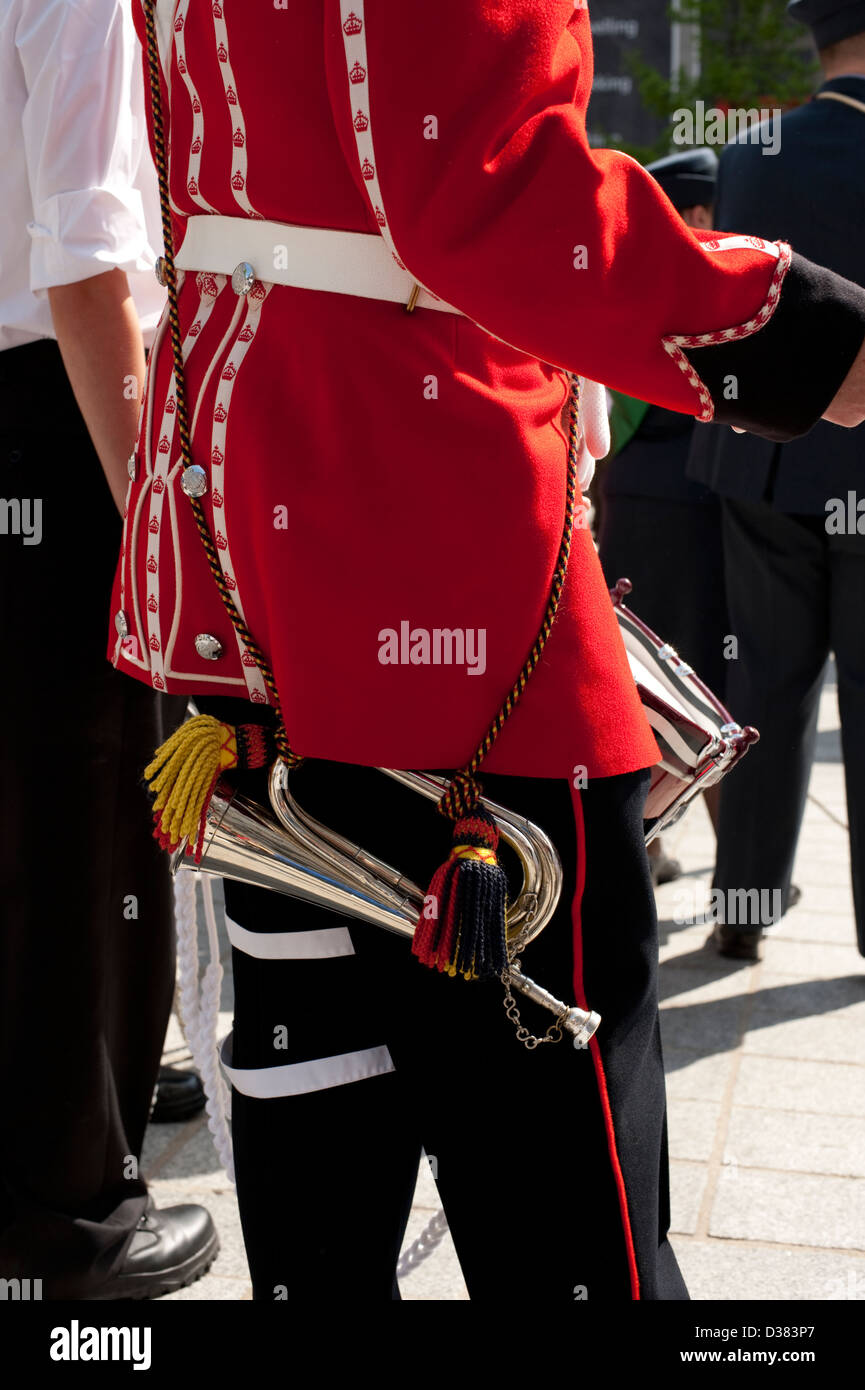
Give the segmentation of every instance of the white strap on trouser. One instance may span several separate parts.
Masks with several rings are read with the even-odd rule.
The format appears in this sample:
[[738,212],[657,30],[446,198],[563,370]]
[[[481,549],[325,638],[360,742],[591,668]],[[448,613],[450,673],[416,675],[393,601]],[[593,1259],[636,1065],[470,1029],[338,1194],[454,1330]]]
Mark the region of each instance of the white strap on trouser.
[[[378,235],[218,215],[198,215],[187,218],[185,236],[174,262],[179,269],[196,272],[220,273],[229,276],[245,265],[251,266],[255,279],[293,287],[409,304],[417,287],[411,273],[399,267],[384,239]],[[604,387],[581,377],[582,416],[584,437],[579,463],[579,484],[584,490],[594,473],[594,461],[609,451],[609,434]],[[414,298],[413,307],[457,314],[463,312],[421,288]]]

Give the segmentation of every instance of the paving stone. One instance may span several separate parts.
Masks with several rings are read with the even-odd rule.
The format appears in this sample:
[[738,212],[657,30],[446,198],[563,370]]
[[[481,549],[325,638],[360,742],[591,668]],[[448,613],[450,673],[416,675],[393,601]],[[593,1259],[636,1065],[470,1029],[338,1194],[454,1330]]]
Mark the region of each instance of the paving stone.
[[679,1003],[674,998],[661,1009],[661,1032],[664,1050],[680,1047],[696,1050],[702,1055],[727,1052],[738,1045],[740,1032],[743,1002],[741,996],[733,999],[722,999],[706,1002]]
[[670,1157],[675,1159],[706,1161],[711,1156],[720,1113],[720,1105],[707,1100],[689,1100],[668,1097],[668,1129]]
[[860,977],[865,985],[865,960],[852,943],[848,944],[824,942],[808,943],[780,939],[773,934],[766,939],[764,950],[764,964],[767,971],[793,976],[799,975],[812,979]]
[[670,1099],[719,1101],[724,1092],[734,1055],[731,1051],[704,1056],[692,1048],[665,1047],[664,1054],[667,1094]]
[[865,1068],[843,1063],[808,1061],[791,1062],[785,1059],[745,1054],[741,1058],[733,1099],[735,1105],[773,1108],[806,1112],[865,1117]]
[[865,1066],[865,981],[858,979],[802,980],[763,971],[760,991],[755,996],[748,1034],[744,1041],[744,1051],[807,1060],[831,1061],[840,1059]]
[[865,1181],[854,1178],[819,1176],[749,1169],[738,1164],[722,1168],[709,1227],[710,1236],[865,1251]]
[[865,1301],[865,1259],[835,1253],[798,1249],[758,1247],[717,1240],[685,1240],[680,1237],[671,1241],[693,1301],[833,1301],[846,1300]]
[[[849,875],[845,874],[843,881],[839,881],[840,877],[831,882],[822,879],[817,886],[805,886],[800,904],[792,909],[793,913],[799,912],[800,908],[817,911],[821,915],[844,915],[852,919],[853,912],[852,895],[848,880]],[[794,868],[793,881],[796,882],[796,873]]]
[[744,994],[744,978],[741,971],[736,969],[736,962],[728,962],[717,956],[707,956],[702,960],[683,965],[678,959],[661,966],[659,985],[661,1001],[675,1000],[678,1004],[697,1005],[718,1001],[742,999]]
[[772,930],[773,938],[780,940],[803,941],[847,945],[855,944],[855,927],[852,914],[822,914],[813,910],[806,910],[806,906],[803,902],[782,919]]
[[[448,1231],[439,1246],[419,1265],[400,1281],[400,1291],[403,1301],[468,1301],[468,1294],[450,1234]],[[411,1214],[403,1247],[403,1252],[419,1237],[429,1218],[429,1210],[415,1209]]]
[[752,1167],[783,1169],[800,1172],[851,1177],[865,1177],[865,1119],[847,1116],[832,1116],[776,1109],[736,1107],[731,1112],[724,1157],[726,1162]]
[[671,1231],[690,1234],[695,1231],[704,1191],[709,1174],[708,1165],[704,1163],[678,1160],[671,1160],[670,1170]]
[[[180,1178],[194,1178],[205,1182],[212,1177],[222,1177],[223,1171],[205,1118],[203,1114],[181,1126],[169,1127],[180,1131],[176,1138],[184,1138],[182,1145],[172,1154],[170,1145],[164,1146],[153,1161],[142,1168],[143,1175],[149,1183],[154,1177],[164,1181]],[[148,1132],[159,1127],[150,1126]]]
[[192,1301],[196,1300],[219,1301],[250,1301],[252,1297],[252,1288],[248,1277],[244,1279],[208,1274],[196,1283],[188,1287],[166,1297],[173,1301]]
[[704,969],[711,958],[705,947],[711,924],[701,922],[696,925],[676,923],[670,918],[659,920],[659,933],[660,945],[659,958],[662,965],[669,963],[685,966],[700,964]]

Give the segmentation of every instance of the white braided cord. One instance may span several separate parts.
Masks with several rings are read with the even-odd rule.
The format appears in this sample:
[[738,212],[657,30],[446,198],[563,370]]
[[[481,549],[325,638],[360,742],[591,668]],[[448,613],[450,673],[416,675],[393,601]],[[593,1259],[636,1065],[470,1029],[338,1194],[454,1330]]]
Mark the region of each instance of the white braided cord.
[[[234,1179],[233,1157],[229,1123],[230,1101],[228,1089],[219,1064],[217,1031],[223,970],[219,956],[219,945],[210,877],[181,868],[175,876],[174,887],[179,985],[182,1018],[188,1044],[205,1090],[208,1125],[220,1161],[232,1183]],[[195,883],[201,876],[209,950],[209,960],[199,985],[198,938]]]

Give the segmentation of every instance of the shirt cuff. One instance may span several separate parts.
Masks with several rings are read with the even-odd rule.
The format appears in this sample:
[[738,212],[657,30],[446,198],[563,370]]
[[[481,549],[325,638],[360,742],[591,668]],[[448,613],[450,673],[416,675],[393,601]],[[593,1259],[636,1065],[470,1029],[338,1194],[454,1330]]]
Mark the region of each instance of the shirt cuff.
[[49,288],[74,283],[115,268],[128,272],[153,270],[156,254],[148,243],[143,204],[140,193],[134,189],[101,187],[59,194],[34,209],[34,219],[26,225],[31,238],[30,289],[39,297]]
[[707,346],[683,346],[682,350],[712,400],[714,423],[733,425],[769,440],[784,443],[806,434],[820,419],[841,386],[865,338],[865,288],[793,252],[776,307],[766,322],[751,335]]

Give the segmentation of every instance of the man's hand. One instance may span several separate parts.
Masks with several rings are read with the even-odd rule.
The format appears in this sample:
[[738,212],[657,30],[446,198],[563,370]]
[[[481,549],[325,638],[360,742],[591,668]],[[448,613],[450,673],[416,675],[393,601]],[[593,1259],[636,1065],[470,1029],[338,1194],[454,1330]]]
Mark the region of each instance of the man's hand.
[[134,447],[145,369],[144,349],[139,323],[125,272],[115,269],[75,283],[47,290],[57,339],[69,380],[97,452],[118,510],[122,516],[128,484],[127,460]]
[[822,417],[827,421],[849,428],[855,427],[865,422],[865,339],[852,365],[839,390]]

